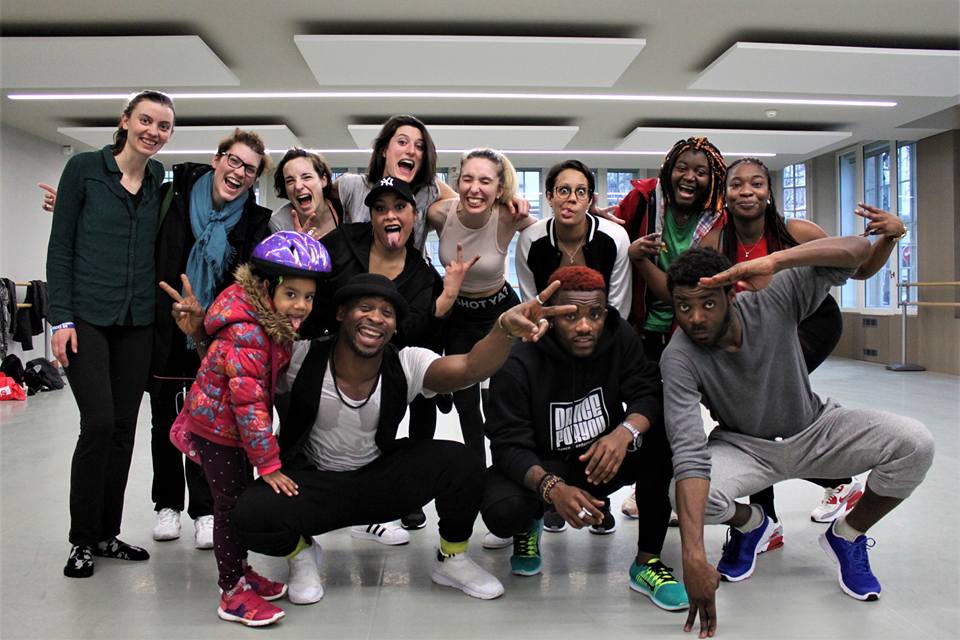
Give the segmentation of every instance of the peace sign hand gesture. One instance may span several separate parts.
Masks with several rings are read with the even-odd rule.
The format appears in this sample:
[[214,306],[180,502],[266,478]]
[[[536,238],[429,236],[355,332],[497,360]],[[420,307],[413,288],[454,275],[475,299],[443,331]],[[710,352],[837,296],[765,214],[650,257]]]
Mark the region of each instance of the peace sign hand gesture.
[[160,281],[159,285],[174,301],[172,308],[172,314],[178,327],[185,335],[193,337],[202,337],[204,312],[192,290],[190,282],[186,274],[181,274],[184,294],[182,295],[165,282]]

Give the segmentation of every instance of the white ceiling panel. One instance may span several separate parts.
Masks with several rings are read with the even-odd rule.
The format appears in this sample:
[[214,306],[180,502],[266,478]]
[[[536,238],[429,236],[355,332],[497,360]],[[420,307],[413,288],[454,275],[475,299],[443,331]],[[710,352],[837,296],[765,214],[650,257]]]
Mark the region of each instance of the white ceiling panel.
[[750,91],[787,93],[867,95],[874,96],[933,96],[948,97],[960,94],[960,51],[804,45],[765,43],[737,42],[706,68],[689,87],[694,90]]
[[645,46],[645,40],[621,38],[579,38],[446,36],[295,35],[295,43],[321,86],[402,86],[412,81],[435,86],[612,87]]
[[[497,149],[518,149],[539,150],[564,149],[580,128],[575,126],[482,126],[460,125],[427,125],[437,149],[469,149],[477,147],[489,147]],[[359,149],[370,149],[382,125],[348,125],[348,129]]]
[[24,88],[80,88],[125,87],[149,88],[239,85],[239,80],[199,36],[124,36],[116,37],[0,37],[0,86],[5,89]]
[[[175,128],[173,136],[163,149],[162,153],[182,153],[192,151],[208,151],[212,156],[221,140],[231,135],[236,126],[182,126]],[[263,140],[268,150],[273,153],[284,152],[290,147],[301,146],[299,141],[286,125],[245,125],[240,128],[257,133]],[[111,143],[115,127],[60,127],[56,131],[84,144],[97,148]]]
[[667,151],[679,140],[694,136],[705,136],[722,152],[737,154],[752,153],[807,154],[850,137],[852,132],[840,131],[789,131],[738,129],[699,129],[640,127],[631,132],[617,148],[621,151]]

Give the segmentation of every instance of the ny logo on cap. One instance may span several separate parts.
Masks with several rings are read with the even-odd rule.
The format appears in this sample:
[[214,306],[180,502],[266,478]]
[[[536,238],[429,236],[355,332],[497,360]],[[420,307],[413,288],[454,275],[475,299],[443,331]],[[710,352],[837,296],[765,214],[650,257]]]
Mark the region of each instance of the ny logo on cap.
[[393,187],[394,185],[394,181],[393,177],[385,177],[379,182],[380,186],[388,186]]

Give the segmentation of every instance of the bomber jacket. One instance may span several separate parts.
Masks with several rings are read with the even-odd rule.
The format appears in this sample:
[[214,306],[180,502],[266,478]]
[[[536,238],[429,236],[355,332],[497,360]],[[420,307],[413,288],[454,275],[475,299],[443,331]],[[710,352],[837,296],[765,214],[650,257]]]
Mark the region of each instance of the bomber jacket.
[[264,297],[258,283],[248,265],[241,265],[236,272],[236,282],[221,293],[208,310],[204,321],[205,329],[213,339],[186,399],[184,410],[189,413],[188,431],[210,441],[228,446],[244,448],[250,461],[262,475],[280,468],[279,448],[272,429],[273,404],[272,399],[277,379],[289,363],[292,345],[297,336],[288,319],[274,310],[272,302]]
[[[631,305],[631,267],[627,251],[630,242],[625,231],[612,222],[587,213],[587,236],[581,249],[587,266],[598,271],[603,275],[607,288],[608,303],[622,314],[628,313]],[[549,284],[547,279],[558,267],[562,266],[563,254],[558,246],[554,218],[548,216],[521,231],[516,250],[516,270],[522,298],[528,301]]]
[[[152,374],[158,376],[194,377],[199,365],[195,350],[187,347],[186,338],[177,327],[171,314],[173,300],[155,284],[159,281],[165,281],[176,289],[180,289],[180,274],[184,273],[195,240],[190,222],[190,199],[193,186],[199,178],[213,169],[209,164],[184,163],[173,166],[174,179],[162,189],[161,197],[164,202],[170,197],[169,207],[162,211],[155,244],[156,276],[153,287],[156,291],[156,314],[152,361]],[[233,251],[227,267],[227,273],[233,273],[237,266],[248,261],[253,250],[262,239],[269,235],[268,223],[271,214],[270,210],[257,204],[251,189],[240,219],[228,235],[228,242]],[[233,282],[228,276],[219,287],[218,295]]]
[[638,334],[619,316],[616,310],[608,306],[606,322],[592,355],[582,358],[574,357],[559,344],[551,331],[536,343],[516,343],[503,367],[492,377],[490,388],[490,410],[484,430],[490,439],[493,464],[508,477],[520,484],[531,467],[551,458],[573,459],[585,452],[594,441],[615,429],[628,413],[641,413],[655,426],[662,422],[662,386],[657,363],[646,360]]

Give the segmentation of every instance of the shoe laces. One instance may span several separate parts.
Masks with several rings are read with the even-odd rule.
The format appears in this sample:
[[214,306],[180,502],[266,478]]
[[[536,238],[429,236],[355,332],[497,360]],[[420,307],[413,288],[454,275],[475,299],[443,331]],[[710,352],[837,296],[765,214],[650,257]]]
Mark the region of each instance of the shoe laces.
[[862,535],[857,541],[847,544],[850,544],[848,557],[853,567],[863,572],[872,573],[869,563],[868,554],[868,549],[873,548],[876,544],[876,540]]
[[824,495],[822,501],[823,504],[832,504],[836,503],[838,499],[837,496],[840,492],[843,487],[843,484],[839,487],[834,488],[832,487],[826,487],[824,490]]
[[673,583],[677,583],[676,578],[671,573],[673,569],[663,564],[661,560],[657,559],[641,565],[640,573],[645,577],[648,582],[658,588],[665,584]]
[[180,514],[178,511],[167,508],[163,508],[158,513],[158,520],[159,524],[164,525],[171,524],[179,522]]
[[514,545],[513,554],[517,556],[532,557],[539,555],[539,536],[532,531],[524,535],[514,537]]

